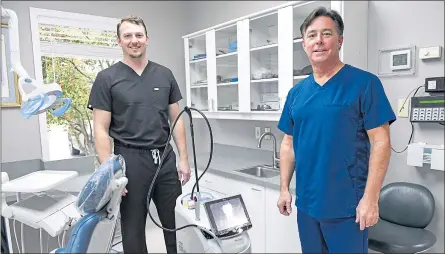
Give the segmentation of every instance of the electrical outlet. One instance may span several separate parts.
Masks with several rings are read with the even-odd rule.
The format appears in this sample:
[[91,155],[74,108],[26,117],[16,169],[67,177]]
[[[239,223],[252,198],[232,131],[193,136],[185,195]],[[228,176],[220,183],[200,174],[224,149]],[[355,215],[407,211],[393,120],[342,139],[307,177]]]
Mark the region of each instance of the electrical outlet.
[[398,107],[397,114],[398,116],[403,118],[407,118],[409,114],[409,107],[410,99],[407,99],[405,103],[405,99],[399,99],[398,102]]
[[[266,135],[264,138],[267,140],[269,140],[271,138],[270,135]],[[269,127],[265,127],[265,132],[270,132],[270,128]]]
[[260,138],[261,135],[261,131],[260,127],[255,127],[255,136],[257,139]]

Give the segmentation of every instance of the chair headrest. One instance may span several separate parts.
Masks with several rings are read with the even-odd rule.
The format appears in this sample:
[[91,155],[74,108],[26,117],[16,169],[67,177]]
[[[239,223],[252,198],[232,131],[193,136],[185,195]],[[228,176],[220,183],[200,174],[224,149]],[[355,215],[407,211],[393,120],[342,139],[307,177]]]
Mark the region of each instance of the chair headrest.
[[115,185],[114,181],[119,178],[125,176],[125,163],[124,158],[120,155],[111,155],[108,159],[101,164],[90,177],[80,193],[77,197],[76,204],[76,208],[82,216],[100,211],[111,199]]
[[382,188],[379,203],[379,209],[380,217],[385,220],[400,225],[418,228],[425,228],[431,221],[433,217],[435,209],[435,201],[431,192],[425,187],[418,184],[402,182],[395,182],[387,185]]

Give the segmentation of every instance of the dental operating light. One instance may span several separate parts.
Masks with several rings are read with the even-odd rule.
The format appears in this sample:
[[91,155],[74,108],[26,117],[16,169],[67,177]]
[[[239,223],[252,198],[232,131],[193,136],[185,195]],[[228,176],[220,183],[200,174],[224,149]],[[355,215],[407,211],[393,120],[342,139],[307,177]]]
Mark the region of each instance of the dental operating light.
[[9,18],[7,31],[8,35],[8,41],[6,42],[9,47],[11,66],[8,66],[6,71],[10,72],[14,72],[19,76],[18,83],[18,88],[22,101],[21,109],[20,111],[23,117],[27,119],[34,115],[37,115],[49,110],[53,110],[52,115],[59,117],[61,116],[70,108],[72,100],[69,98],[63,98],[63,94],[62,89],[59,84],[55,83],[46,84],[30,77],[27,71],[23,67],[20,59],[18,23],[18,19],[16,13],[10,9],[6,9],[2,7],[2,18]]

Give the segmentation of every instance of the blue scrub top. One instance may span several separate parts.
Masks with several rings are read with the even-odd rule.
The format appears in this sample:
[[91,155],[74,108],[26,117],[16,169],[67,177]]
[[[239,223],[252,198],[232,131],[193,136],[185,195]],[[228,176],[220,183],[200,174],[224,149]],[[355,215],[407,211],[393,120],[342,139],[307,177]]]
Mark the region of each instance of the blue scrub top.
[[363,195],[367,180],[370,150],[370,142],[366,131],[387,123],[391,124],[395,121],[396,117],[387,98],[380,80],[373,74],[346,64],[330,79],[322,86],[316,83],[312,74],[289,91],[278,126],[279,129],[288,135],[292,135],[295,158],[296,196],[295,205],[304,212],[316,218],[337,218],[355,216],[357,205]]

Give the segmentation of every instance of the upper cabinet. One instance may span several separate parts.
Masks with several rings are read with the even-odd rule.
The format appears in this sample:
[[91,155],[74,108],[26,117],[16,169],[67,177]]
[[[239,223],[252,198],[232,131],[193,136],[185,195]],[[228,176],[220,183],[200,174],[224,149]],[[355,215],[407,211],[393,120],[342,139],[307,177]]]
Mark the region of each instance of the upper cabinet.
[[[321,6],[338,11],[341,15],[345,24],[345,34],[344,41],[340,54],[342,61],[363,69],[367,70],[367,25],[368,1],[295,1],[230,21],[183,37],[184,41],[187,99],[187,106],[201,110],[208,118],[227,119],[262,120],[275,121],[279,120],[289,90],[313,72],[306,53],[303,49],[300,27],[306,17],[317,7]],[[194,112],[194,116],[201,117],[201,115]]]
[[208,110],[208,105],[207,100],[209,93],[209,83],[207,79],[207,69],[208,64],[207,60],[206,39],[206,34],[188,40],[186,51],[187,67],[187,93],[188,105],[194,107],[199,110]]

